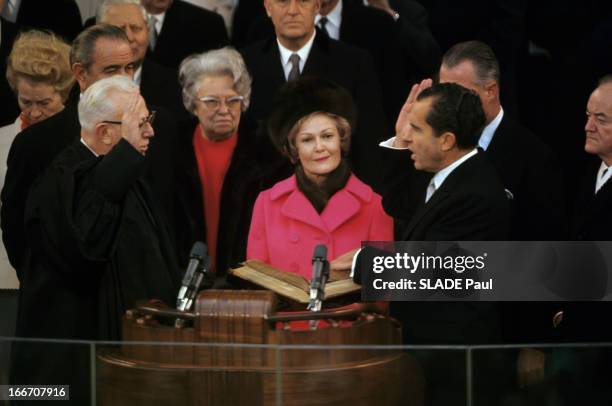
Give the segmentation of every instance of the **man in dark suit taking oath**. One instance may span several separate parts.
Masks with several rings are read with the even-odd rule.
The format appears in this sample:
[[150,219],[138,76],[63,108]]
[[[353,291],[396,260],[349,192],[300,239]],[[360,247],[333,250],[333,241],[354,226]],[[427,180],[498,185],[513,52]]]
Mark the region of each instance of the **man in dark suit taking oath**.
[[[385,206],[387,212],[402,219],[405,225],[397,236],[399,240],[422,241],[469,241],[504,240],[508,238],[510,213],[510,206],[500,179],[485,153],[477,147],[480,134],[485,123],[485,117],[480,100],[476,93],[454,83],[444,83],[431,86],[431,80],[424,80],[420,85],[414,85],[397,121],[396,136],[382,143],[385,166],[394,161],[393,155],[410,153],[410,157],[404,156],[403,162],[408,165],[386,173],[395,186],[384,191],[383,199],[394,204]],[[397,302],[390,303],[390,314],[403,324],[403,343],[419,345],[466,345],[499,343],[503,334],[498,306],[492,303],[442,302],[435,301]],[[424,368],[427,383],[425,395],[427,405],[453,405],[465,397],[464,354],[422,351],[414,354]],[[475,378],[482,383],[477,388],[479,396],[489,396],[492,387],[480,379],[491,371],[486,364],[480,364]],[[454,255],[450,246],[443,255]],[[365,263],[370,251],[362,251]]]
[[[434,174],[424,189],[413,188],[417,195],[413,214],[399,239],[423,241],[474,240],[507,240],[509,223],[509,204],[502,184],[494,168],[482,151],[477,148],[479,136],[486,120],[479,98],[475,93],[459,85],[451,83],[439,84],[429,87],[431,81],[427,80],[414,86],[397,122],[397,136],[380,145],[388,148],[409,150],[416,170]],[[407,168],[407,176],[418,177],[419,173],[413,173]],[[395,189],[392,193],[407,193],[401,189]]]

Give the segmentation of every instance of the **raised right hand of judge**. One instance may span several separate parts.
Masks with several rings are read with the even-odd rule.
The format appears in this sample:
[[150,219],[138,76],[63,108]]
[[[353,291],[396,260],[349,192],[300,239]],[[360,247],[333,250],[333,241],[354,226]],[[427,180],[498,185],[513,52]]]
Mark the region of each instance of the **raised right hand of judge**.
[[400,111],[395,127],[395,139],[392,145],[396,148],[407,148],[407,144],[404,136],[409,126],[408,115],[412,108],[420,92],[427,88],[432,86],[432,79],[424,79],[419,83],[413,85],[405,103]]
[[134,95],[129,96],[129,100],[127,104],[127,107],[123,113],[121,121],[121,136],[132,145],[135,149],[139,150],[139,144],[142,138],[140,125],[141,121],[141,112],[147,109],[143,98],[137,93],[132,94]]

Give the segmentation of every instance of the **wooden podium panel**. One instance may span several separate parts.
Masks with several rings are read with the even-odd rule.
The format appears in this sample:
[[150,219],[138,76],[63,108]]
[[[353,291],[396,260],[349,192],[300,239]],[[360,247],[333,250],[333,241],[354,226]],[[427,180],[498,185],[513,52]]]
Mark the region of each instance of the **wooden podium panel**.
[[[342,318],[320,320],[318,329],[303,328],[306,322],[293,321],[311,314],[275,313],[276,299],[273,293],[266,291],[209,291],[200,292],[193,314],[179,314],[174,310],[134,309],[127,313],[123,325],[124,345],[119,349],[100,350],[97,361],[97,395],[100,406],[183,405],[189,406],[218,405],[423,405],[423,381],[420,369],[410,355],[396,350],[338,348],[337,345],[397,345],[401,343],[401,330],[395,321],[382,315],[366,313],[351,314],[349,321]],[[324,345],[322,349],[280,348],[276,345]],[[130,344],[130,341],[178,343],[178,345],[150,345]],[[187,346],[180,343],[196,343]]]

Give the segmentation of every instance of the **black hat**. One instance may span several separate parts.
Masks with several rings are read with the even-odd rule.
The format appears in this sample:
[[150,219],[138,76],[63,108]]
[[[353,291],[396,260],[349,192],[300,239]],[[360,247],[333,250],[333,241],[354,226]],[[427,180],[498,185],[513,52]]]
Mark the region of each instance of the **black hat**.
[[278,90],[273,101],[272,111],[267,121],[267,131],[274,145],[282,153],[288,156],[288,136],[291,129],[301,118],[318,111],[327,112],[342,117],[347,120],[354,130],[357,112],[351,95],[345,88],[330,80],[318,77],[306,77],[286,83]]

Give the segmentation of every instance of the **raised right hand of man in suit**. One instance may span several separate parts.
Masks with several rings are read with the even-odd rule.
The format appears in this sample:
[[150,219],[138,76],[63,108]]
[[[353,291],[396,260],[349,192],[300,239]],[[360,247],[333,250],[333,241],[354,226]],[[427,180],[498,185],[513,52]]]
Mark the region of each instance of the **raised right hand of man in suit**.
[[408,144],[406,140],[406,132],[409,126],[408,115],[412,108],[420,92],[429,87],[431,87],[433,83],[431,79],[424,79],[419,83],[413,85],[407,99],[399,113],[395,128],[395,138],[393,142],[393,148],[407,148]]

